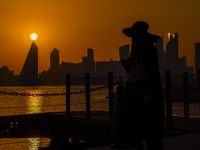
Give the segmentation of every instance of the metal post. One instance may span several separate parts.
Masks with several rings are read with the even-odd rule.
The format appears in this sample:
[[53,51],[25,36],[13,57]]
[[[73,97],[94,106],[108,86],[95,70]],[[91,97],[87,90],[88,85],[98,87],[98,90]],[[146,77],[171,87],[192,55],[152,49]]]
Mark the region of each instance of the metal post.
[[173,123],[172,108],[172,104],[171,89],[171,71],[169,70],[165,70],[165,77],[166,93],[166,109],[167,117],[166,115],[167,123],[167,127],[173,127]]
[[70,74],[66,74],[66,114],[69,118],[70,114]]
[[111,120],[112,109],[113,103],[113,72],[109,72],[108,75],[108,81],[109,95],[109,120]]
[[184,97],[184,116],[185,118],[189,118],[189,105],[188,90],[188,72],[183,72],[183,83]]
[[200,69],[198,69],[198,82],[199,94],[199,110],[200,108]]
[[87,73],[85,75],[85,82],[86,96],[85,94],[86,98],[86,118],[89,119],[90,119],[90,75],[91,74]]

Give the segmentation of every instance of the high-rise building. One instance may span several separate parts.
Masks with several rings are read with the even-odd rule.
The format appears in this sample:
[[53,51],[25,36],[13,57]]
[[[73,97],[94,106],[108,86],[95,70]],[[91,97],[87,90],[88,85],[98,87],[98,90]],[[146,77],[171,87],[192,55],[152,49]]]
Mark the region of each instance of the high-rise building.
[[184,72],[186,65],[186,56],[183,56],[179,58],[179,70],[182,70],[180,71]]
[[86,57],[82,57],[83,69],[84,72],[86,73],[90,73],[92,77],[93,76],[95,75],[95,63],[94,58],[93,49],[88,48],[87,52],[88,56]]
[[38,48],[36,44],[35,45],[35,41],[34,43],[33,41],[29,51],[24,64],[22,70],[21,69],[18,85],[27,86],[34,86],[38,85]]
[[169,34],[168,37],[170,40],[167,44],[166,49],[166,69],[168,69],[172,71],[172,73],[177,74],[179,69],[179,65],[178,50],[178,33],[174,33],[176,34]]
[[94,76],[95,72],[95,65],[94,56],[93,49],[88,48],[88,65],[89,73],[91,73],[91,76]]
[[87,52],[89,61],[94,61],[94,58],[93,49],[88,48],[88,51]]
[[55,70],[59,68],[59,52],[55,47],[50,54],[50,69]]
[[4,67],[0,67],[0,86],[3,86],[1,85],[6,86],[15,85],[14,80],[14,72],[9,70],[10,69],[6,66],[2,66]]
[[195,44],[195,74],[199,73],[198,72],[198,69],[200,69],[200,42],[196,43]]

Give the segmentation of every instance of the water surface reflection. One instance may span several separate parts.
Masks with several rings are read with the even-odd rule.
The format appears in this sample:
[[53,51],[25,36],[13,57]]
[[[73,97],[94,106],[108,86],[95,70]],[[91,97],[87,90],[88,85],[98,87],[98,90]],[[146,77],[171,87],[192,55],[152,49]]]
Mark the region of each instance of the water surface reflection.
[[[42,110],[42,105],[43,97],[41,96],[29,96],[27,97],[26,98],[26,110],[27,108],[26,114],[39,113],[43,112],[42,111],[41,108]],[[39,94],[43,93],[43,90],[41,89],[37,89],[39,90],[27,90],[27,93],[34,94]]]
[[41,141],[41,138],[28,138],[28,148],[31,150],[38,150],[38,147],[42,146],[40,145]]
[[[43,97],[41,96],[30,96],[26,97],[26,114],[41,113],[42,113],[42,103]],[[29,150],[38,150],[38,147],[42,145],[40,145],[41,143],[41,138],[36,137],[34,138],[27,138],[27,146]],[[36,94],[40,94],[44,91],[40,89],[36,90],[27,90],[27,93],[34,94],[34,93]]]

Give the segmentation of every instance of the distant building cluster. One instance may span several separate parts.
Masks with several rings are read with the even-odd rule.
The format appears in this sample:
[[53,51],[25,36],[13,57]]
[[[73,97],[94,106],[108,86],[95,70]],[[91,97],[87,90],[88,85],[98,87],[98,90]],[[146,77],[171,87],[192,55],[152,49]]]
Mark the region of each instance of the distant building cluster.
[[96,77],[107,76],[109,72],[113,72],[114,75],[119,76],[117,75],[125,76],[126,74],[123,67],[120,63],[120,61],[113,61],[112,59],[108,62],[95,62],[94,59],[94,53],[93,49],[89,48],[88,48],[86,57],[82,57],[82,62],[78,63],[62,62],[59,65],[59,52],[58,50],[54,48],[51,53],[50,56],[50,68],[46,71],[42,71],[39,75],[39,81],[40,85],[64,85],[65,83],[66,74],[70,74],[72,78],[84,77],[86,73],[90,73],[91,78],[92,77]]
[[200,69],[200,42],[196,43],[195,44],[195,74],[198,74],[198,69]]
[[[161,37],[159,41],[156,44],[157,50],[158,48],[159,61],[159,65],[161,74],[164,74],[164,70],[171,70],[171,73],[174,74],[183,74],[183,72],[188,72],[189,74],[193,74],[193,67],[190,67],[186,66],[186,56],[182,56],[180,59],[178,56],[179,49],[178,46],[178,33],[173,33],[175,34],[168,34],[168,37],[169,41],[166,46],[166,50],[163,49],[163,37]],[[195,64],[195,69],[196,67],[196,62]],[[200,55],[197,57],[200,58]],[[194,50],[197,51],[197,49]]]
[[9,68],[6,66],[2,66],[4,67],[0,67],[0,86],[15,85],[16,85],[18,80],[18,76],[14,76],[14,72],[13,71],[9,71]]
[[[82,62],[79,63],[63,62],[60,63],[59,52],[55,47],[50,54],[50,69],[43,71],[38,75],[38,49],[37,45],[33,42],[31,46],[28,54],[24,64],[20,73],[20,75],[14,75],[13,71],[9,71],[7,66],[0,67],[0,86],[9,86],[14,85],[25,86],[48,85],[65,85],[65,80],[66,74],[70,74],[72,78],[84,77],[86,73],[90,73],[90,77],[106,77],[108,74],[108,72],[113,72],[114,76],[127,76],[127,75],[123,67],[119,61],[113,61],[112,59],[109,61],[104,61],[94,62],[94,53],[93,49],[89,48],[87,50],[87,56],[82,58]],[[161,74],[164,74],[164,70],[171,70],[171,74],[181,74],[184,72],[188,72],[189,74],[193,74],[193,67],[186,66],[186,56],[178,57],[178,34],[177,33],[173,34],[168,34],[169,41],[166,46],[166,50],[164,50],[163,45],[163,37],[155,44],[158,50],[159,60],[159,65]],[[200,67],[200,43],[195,43],[195,74],[197,74],[197,71]],[[120,50],[126,49],[130,49],[130,44],[119,47]]]

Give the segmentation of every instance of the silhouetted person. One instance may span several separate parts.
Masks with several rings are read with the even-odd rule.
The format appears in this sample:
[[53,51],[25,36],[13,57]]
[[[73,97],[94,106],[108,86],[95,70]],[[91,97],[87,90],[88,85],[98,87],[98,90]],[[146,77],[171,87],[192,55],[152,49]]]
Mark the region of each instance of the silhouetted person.
[[[159,36],[148,33],[149,26],[146,22],[141,21],[134,23],[132,27],[123,29],[123,33],[128,37],[132,38],[131,54],[129,59],[121,60],[121,64],[125,67],[125,69],[128,74],[128,79],[126,87],[126,96],[124,99],[122,125],[124,132],[126,133],[127,139],[124,139],[131,143],[130,144],[138,149],[143,149],[143,139],[145,139],[147,146],[149,150],[162,150],[162,127],[164,120],[164,116],[165,116],[163,99],[161,83],[159,70],[157,49],[153,44],[159,40]],[[123,147],[123,146],[119,144],[119,147]],[[115,146],[118,147],[118,145]]]

